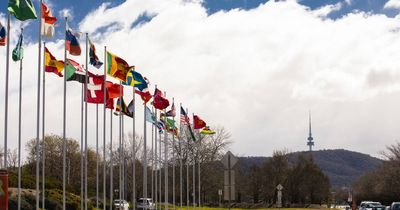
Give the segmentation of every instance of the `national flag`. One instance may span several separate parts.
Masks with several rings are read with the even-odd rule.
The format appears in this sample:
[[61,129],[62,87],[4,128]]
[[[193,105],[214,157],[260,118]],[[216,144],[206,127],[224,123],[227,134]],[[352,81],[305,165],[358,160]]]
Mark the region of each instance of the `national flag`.
[[174,101],[171,107],[171,110],[167,111],[166,114],[167,117],[175,117],[176,115],[176,111],[174,103]]
[[118,97],[116,109],[116,112],[118,115],[120,111],[121,113],[122,114],[132,118],[133,116],[133,112],[130,112],[128,108],[125,103],[125,102],[121,96],[119,99]]
[[161,120],[165,125],[165,127],[167,131],[176,135],[177,135],[177,127],[175,125],[175,120],[169,118],[164,115],[163,115],[159,117],[161,118]]
[[87,92],[87,102],[90,103],[99,104],[104,103],[104,75],[96,75],[89,73],[88,77]]
[[64,76],[60,73],[63,71],[64,67],[64,62],[56,59],[50,52],[47,48],[46,46],[45,49],[45,71],[48,72],[52,72],[56,74],[61,77]]
[[153,104],[154,108],[161,110],[162,110],[168,107],[169,105],[169,101],[165,98],[163,93],[158,89],[156,87],[153,97]]
[[114,108],[114,99],[112,98],[108,98],[106,101],[106,108],[113,110]]
[[66,48],[68,52],[72,55],[77,56],[81,55],[81,50],[78,38],[79,38],[79,33],[73,33],[71,29],[67,29],[66,34]]
[[136,71],[134,71],[133,69],[128,72],[126,77],[126,81],[122,82],[123,85],[126,85],[133,86],[142,91],[147,88],[148,88],[148,80],[139,73]]
[[6,30],[4,26],[0,23],[0,46],[5,46],[6,44]]
[[54,36],[55,32],[55,23],[57,20],[57,18],[52,15],[52,13],[46,4],[42,3],[41,7],[42,11],[42,15],[41,20],[42,24],[41,33],[42,36],[45,36],[50,38]]
[[151,93],[147,90],[149,89],[144,89],[143,91],[137,90],[135,90],[135,93],[139,95],[140,95],[140,96],[144,102],[146,104],[152,97]]
[[[124,96],[123,86],[114,83],[109,81],[106,81],[107,93],[107,97],[110,98],[119,98],[120,96],[120,91],[122,94],[121,96]],[[121,88],[122,90],[119,89]]]
[[202,130],[200,132],[201,134],[208,135],[212,135],[216,133],[216,132],[210,129],[209,126],[207,126]]
[[75,61],[71,59],[67,59],[67,60],[65,64],[65,74],[67,81],[76,81],[80,83],[85,83],[86,73],[83,69],[80,64]]
[[183,108],[184,107],[181,107],[180,114],[180,120],[181,124],[185,125],[189,125],[190,124],[190,120],[185,111]]
[[22,46],[23,40],[23,36],[22,31],[19,37],[18,42],[16,46],[13,50],[12,53],[12,57],[13,61],[18,61],[23,59],[24,54],[24,50]]
[[101,62],[96,54],[96,49],[94,44],[92,43],[90,39],[89,40],[90,50],[89,52],[90,64],[97,68],[98,70],[103,64],[103,62]]
[[204,121],[199,117],[197,115],[193,115],[193,121],[194,129],[200,129],[205,127],[206,125],[205,121]]
[[107,59],[107,74],[108,74],[113,77],[122,81],[126,81],[127,75],[129,71],[134,69],[134,66],[129,66],[127,62],[121,58],[107,51],[106,53]]
[[146,121],[155,125],[160,131],[161,132],[164,127],[164,124],[160,121],[158,121],[154,113],[146,106]]
[[185,111],[182,106],[181,109],[181,122],[182,124],[187,126],[189,133],[193,141],[196,141],[196,139],[193,132],[191,128],[190,121],[190,120]]
[[31,0],[9,0],[8,5],[8,11],[15,16],[18,20],[23,21],[30,19],[37,19],[36,11],[33,4]]

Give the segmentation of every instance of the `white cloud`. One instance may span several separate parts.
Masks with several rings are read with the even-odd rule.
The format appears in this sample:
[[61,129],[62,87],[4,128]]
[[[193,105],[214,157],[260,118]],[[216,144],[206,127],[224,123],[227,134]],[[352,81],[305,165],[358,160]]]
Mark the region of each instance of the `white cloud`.
[[345,3],[348,5],[352,5],[353,1],[354,0],[345,0]]
[[[149,0],[145,1],[126,1],[121,5],[111,8],[104,4],[89,14],[79,23],[80,31],[90,32],[97,45],[99,57],[103,59],[103,47],[124,58],[161,89],[167,91],[167,95],[199,115],[212,126],[223,125],[232,133],[234,144],[231,149],[238,153],[250,155],[270,155],[274,149],[288,148],[293,151],[306,149],[307,121],[308,110],[312,109],[316,148],[344,148],[375,154],[399,138],[400,113],[396,111],[400,105],[400,86],[398,70],[398,61],[400,57],[399,23],[397,19],[379,15],[360,13],[350,14],[334,21],[324,17],[339,6],[330,7],[323,12],[309,9],[293,1],[269,2],[247,11],[238,9],[208,15],[200,3],[176,0],[166,1]],[[36,67],[37,45],[30,45],[26,50],[25,72],[24,76],[23,135],[24,140],[35,137]],[[49,73],[47,77],[46,131],[58,134],[62,134],[62,81]],[[68,83],[68,111],[67,132],[69,136],[79,139],[80,130],[80,86],[76,83]],[[9,131],[10,139],[16,139],[18,65],[13,63],[11,68],[10,117]],[[133,29],[131,24],[144,12],[155,16],[151,21]],[[63,40],[47,44],[58,59],[63,57]],[[142,134],[143,107],[137,104],[137,133]],[[89,144],[94,144],[94,121],[89,123]],[[89,119],[94,119],[95,106],[89,105]],[[0,51],[0,63],[4,63],[4,51]],[[127,101],[131,96],[131,91],[126,88]],[[73,58],[84,64],[83,57]],[[126,120],[126,131],[130,127],[130,121]],[[118,135],[114,119],[114,134]],[[4,110],[4,103],[0,103],[0,110]],[[102,70],[90,69],[100,74]],[[3,75],[0,84],[5,84]],[[0,90],[0,98],[5,97]]]
[[338,11],[342,8],[343,4],[340,2],[337,3],[333,5],[326,5],[319,8],[313,11],[313,13],[317,16],[322,17],[326,17],[331,13],[337,11]]
[[73,19],[73,13],[72,9],[68,8],[65,8],[63,9],[58,12],[58,16],[63,18],[68,17],[69,19]]
[[389,0],[389,1],[385,3],[384,8],[387,9],[400,9],[400,0]]

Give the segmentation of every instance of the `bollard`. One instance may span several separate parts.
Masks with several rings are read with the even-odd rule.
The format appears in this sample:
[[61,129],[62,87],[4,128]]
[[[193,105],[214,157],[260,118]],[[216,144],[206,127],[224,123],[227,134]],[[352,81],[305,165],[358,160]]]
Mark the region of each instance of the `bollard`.
[[8,174],[7,170],[0,170],[0,210],[8,210]]

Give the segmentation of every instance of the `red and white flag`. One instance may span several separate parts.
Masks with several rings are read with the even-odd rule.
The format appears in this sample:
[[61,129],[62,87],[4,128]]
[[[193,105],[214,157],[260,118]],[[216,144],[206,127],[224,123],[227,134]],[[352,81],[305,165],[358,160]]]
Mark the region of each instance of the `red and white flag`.
[[100,104],[104,103],[104,76],[102,75],[96,75],[89,73],[88,77],[87,92],[87,102],[89,103]]
[[55,23],[57,20],[57,18],[52,15],[52,13],[48,7],[48,6],[43,3],[42,3],[41,7],[42,11],[42,15],[41,19],[42,23],[41,34],[43,36],[49,37],[50,38],[54,36],[55,30],[55,26],[54,28]]

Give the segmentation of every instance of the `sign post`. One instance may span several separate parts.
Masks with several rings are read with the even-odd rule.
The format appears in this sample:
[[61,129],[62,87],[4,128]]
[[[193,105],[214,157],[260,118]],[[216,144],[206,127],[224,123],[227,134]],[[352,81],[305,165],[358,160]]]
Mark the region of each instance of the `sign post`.
[[228,200],[228,210],[230,210],[231,202],[233,200],[235,200],[235,179],[233,167],[235,166],[238,161],[238,160],[229,150],[223,157],[221,161],[223,163],[224,167],[224,200]]

